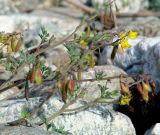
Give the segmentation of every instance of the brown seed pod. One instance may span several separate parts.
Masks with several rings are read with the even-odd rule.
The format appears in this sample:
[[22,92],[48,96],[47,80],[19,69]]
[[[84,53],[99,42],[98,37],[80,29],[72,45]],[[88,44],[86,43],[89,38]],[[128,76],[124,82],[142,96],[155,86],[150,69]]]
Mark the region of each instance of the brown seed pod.
[[115,57],[118,49],[118,47],[119,46],[115,45],[112,51],[111,56],[111,60],[114,60]]
[[122,94],[129,94],[130,93],[128,84],[123,82],[120,82],[120,85]]
[[62,93],[62,100],[65,104],[66,103],[67,97],[68,88],[67,87],[67,81],[65,81],[63,82]]
[[38,67],[35,71],[34,82],[35,80],[36,85],[40,85],[42,82],[42,74],[40,68]]
[[16,52],[20,51],[22,44],[21,37],[20,40],[19,38],[15,47],[14,52]]
[[147,82],[142,81],[142,85],[143,91],[151,92],[151,88],[149,83]]
[[138,83],[136,87],[138,91],[142,96],[143,92],[142,86],[139,82],[139,85]]
[[73,96],[74,94],[75,83],[74,80],[70,79],[72,80],[68,80],[67,85],[68,88],[71,92]]
[[93,67],[94,69],[95,63],[92,53],[89,57],[89,65],[92,69]]

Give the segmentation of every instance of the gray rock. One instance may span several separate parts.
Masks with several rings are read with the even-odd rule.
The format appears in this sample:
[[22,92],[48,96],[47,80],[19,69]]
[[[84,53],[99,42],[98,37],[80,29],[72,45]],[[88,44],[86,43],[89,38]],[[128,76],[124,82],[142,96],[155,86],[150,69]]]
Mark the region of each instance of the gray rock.
[[[61,127],[64,126],[66,130],[70,132],[74,135],[86,135],[86,133],[89,135],[107,135],[105,134],[114,135],[135,135],[135,130],[129,118],[123,114],[113,111],[113,103],[106,104],[98,104],[94,105],[88,109],[83,110],[79,112],[71,111],[73,112],[66,112],[52,120],[57,127]],[[21,114],[23,108],[26,107],[32,109],[39,105],[44,98],[44,96],[40,97],[32,98],[28,101],[24,99],[17,99],[13,100],[1,101],[0,106],[0,123],[4,123],[16,120],[22,117]],[[97,81],[93,82],[84,82],[79,85],[83,88],[87,88],[83,91],[85,92],[85,96],[67,108],[70,109],[74,109],[80,107],[84,105],[88,102],[90,102],[100,97],[101,97],[101,92],[99,87],[97,86],[98,84],[105,85],[106,81]],[[43,106],[37,116],[31,120],[32,123],[40,121],[40,117],[49,117],[59,110],[64,104],[60,96],[58,91],[56,95],[49,99]],[[93,69],[90,69],[82,74],[82,78],[95,78],[95,71],[104,71],[105,75],[109,77],[109,76],[113,76],[122,74],[126,73],[122,70],[113,66],[98,66]],[[115,89],[119,89],[119,79],[114,79],[116,80],[107,83],[108,90],[112,91]],[[120,94],[112,99],[104,100],[106,102],[113,102],[119,98]],[[49,85],[45,86],[49,88]]]
[[11,1],[12,0],[0,0],[0,15],[8,14],[17,13],[18,13],[18,10]]
[[[91,101],[101,97],[101,91],[99,86],[97,85],[106,86],[107,86],[109,92],[113,92],[115,90],[120,90],[119,78],[114,78],[116,79],[107,80],[109,81],[105,80],[98,81],[89,82],[91,81],[83,82],[82,81],[81,86],[86,88],[86,94],[84,98],[84,100]],[[121,69],[117,67],[109,65],[110,66],[107,65],[103,66],[95,66],[92,70],[92,68],[85,72],[82,72],[82,79],[93,79],[95,78],[95,74],[98,73],[103,72],[104,77],[109,77],[118,76],[122,74],[125,75],[127,74]],[[114,97],[114,101],[115,100],[119,99],[120,93],[118,96]],[[128,79],[128,82],[133,82],[133,80],[132,79]],[[93,94],[90,94],[91,93]]]
[[115,65],[125,70],[127,73],[132,74],[132,73],[134,74],[139,73],[150,74],[157,83],[158,88],[159,87],[160,81],[159,76],[160,76],[159,72],[160,66],[160,48],[159,50],[160,42],[160,38],[158,37],[151,38],[143,37],[138,37],[137,39],[129,40],[130,44],[132,45],[131,48],[127,49],[125,49],[124,53],[117,53],[115,58],[112,62],[111,58],[111,54],[113,47],[109,46],[110,47],[105,47],[102,53],[101,57],[99,61],[99,64],[104,65],[104,64]]
[[119,18],[118,21],[118,27],[112,30],[113,31],[117,32],[118,33],[122,32],[123,31],[133,30],[138,31],[139,35],[143,36],[150,37],[160,36],[160,25],[159,23],[160,19],[156,17],[151,16],[149,17],[139,17],[134,19],[134,20],[131,18]]
[[156,123],[155,125],[146,131],[144,135],[159,135],[160,133],[160,123]]
[[21,126],[10,126],[2,125],[1,123],[0,128],[0,135],[60,135],[60,134],[53,132],[47,132],[40,128],[31,127]]
[[63,16],[64,15],[55,14],[52,12],[43,12],[43,11],[38,14],[37,13],[25,14],[17,14],[7,15],[9,16],[4,15],[0,17],[0,31],[11,32],[15,31],[18,32],[23,32],[24,38],[24,43],[30,45],[30,46],[37,45],[41,42],[40,37],[37,35],[40,33],[40,29],[43,25],[44,26],[50,35],[50,36],[53,35],[57,38],[61,37],[69,33],[75,29],[75,27],[79,25],[80,20],[69,17]]
[[[149,4],[150,3],[146,0],[133,0],[135,1],[129,0],[117,0],[116,3],[119,10],[119,12],[132,13],[134,13],[140,11],[140,10],[148,8]],[[94,6],[96,6],[98,4],[101,9],[102,7],[104,4],[104,3],[108,3],[108,1],[104,0],[92,0]],[[113,3],[113,7],[115,10],[115,7]]]
[[[58,127],[60,127],[64,126],[66,130],[70,132],[75,135],[86,135],[86,133],[89,135],[94,135],[92,134],[100,135],[104,135],[108,134],[112,135],[135,135],[135,130],[129,118],[126,116],[120,113],[114,112],[115,111],[109,109],[104,105],[95,105],[89,109],[77,113],[73,113],[73,111],[71,114],[67,113],[57,117],[52,121]],[[28,103],[23,99],[13,100],[1,102],[0,106],[0,110],[1,114],[0,117],[1,123],[4,123],[16,120],[16,119],[21,118],[21,111],[24,106],[30,106],[34,107],[34,105],[39,103],[40,99],[38,98],[32,98]],[[53,97],[44,105],[41,111],[40,113],[39,111],[39,116],[44,116],[46,117],[50,116],[57,111],[62,107],[63,103],[55,97]],[[69,107],[71,108],[78,107],[77,105],[83,105],[79,103],[78,102],[76,106]],[[36,122],[40,120],[40,118],[38,117],[33,121]]]

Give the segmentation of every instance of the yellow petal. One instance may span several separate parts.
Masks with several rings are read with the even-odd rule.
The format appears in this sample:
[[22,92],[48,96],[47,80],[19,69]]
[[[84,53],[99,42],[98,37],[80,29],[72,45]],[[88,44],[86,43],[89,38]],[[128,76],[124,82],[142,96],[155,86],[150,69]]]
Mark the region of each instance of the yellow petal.
[[121,46],[123,49],[128,48],[132,47],[131,46],[128,42],[128,38],[124,38],[126,39],[122,39],[121,42]]
[[122,39],[127,35],[127,32],[123,32],[122,34],[119,34],[119,38]]
[[130,94],[128,95],[122,95],[120,100],[119,103],[121,105],[129,105],[130,99],[131,101],[132,96]]
[[130,31],[129,34],[129,38],[133,39],[137,38],[138,34],[138,32],[134,31]]
[[82,46],[87,46],[88,43],[86,41],[82,40],[80,42],[81,47]]

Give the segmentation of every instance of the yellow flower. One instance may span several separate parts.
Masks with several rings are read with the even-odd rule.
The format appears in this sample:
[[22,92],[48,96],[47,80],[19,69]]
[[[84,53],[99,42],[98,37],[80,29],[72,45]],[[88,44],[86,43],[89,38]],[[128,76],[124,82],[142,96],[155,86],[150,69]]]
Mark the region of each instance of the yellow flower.
[[127,32],[123,32],[122,34],[119,34],[119,38],[122,39],[127,35]]
[[137,38],[138,34],[138,32],[134,31],[130,31],[129,34],[129,38],[133,39]]
[[128,38],[124,38],[126,39],[122,39],[121,42],[121,46],[123,49],[128,48],[132,47],[131,46],[128,42]]
[[88,42],[87,42],[83,40],[81,40],[80,43],[81,46],[87,46]]
[[129,105],[130,99],[131,101],[132,96],[130,94],[128,95],[122,95],[120,100],[119,103],[121,105]]

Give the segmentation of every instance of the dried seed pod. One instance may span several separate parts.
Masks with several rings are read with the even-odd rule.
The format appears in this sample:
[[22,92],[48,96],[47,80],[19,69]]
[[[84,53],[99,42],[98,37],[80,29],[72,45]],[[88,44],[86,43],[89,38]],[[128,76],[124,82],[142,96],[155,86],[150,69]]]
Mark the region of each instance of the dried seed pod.
[[156,85],[154,81],[155,80],[151,80],[150,85],[152,89],[153,94],[155,94],[156,89]]
[[138,83],[136,87],[138,91],[142,96],[143,92],[142,86],[139,82],[139,85]]
[[56,85],[57,85],[58,89],[62,89],[63,85],[63,82],[60,80],[59,80]]
[[25,89],[25,97],[28,102],[29,99],[29,87],[28,80],[26,80]]
[[143,92],[144,91],[151,92],[151,88],[149,83],[147,81],[146,84],[143,80],[142,83]]
[[35,80],[36,85],[40,85],[42,82],[42,74],[40,68],[38,67],[35,71],[34,82]]
[[112,51],[111,56],[111,60],[114,60],[115,57],[118,49],[118,47],[119,46],[115,45]]
[[14,52],[16,52],[20,51],[22,44],[21,37],[20,40],[19,38],[15,47]]
[[7,46],[7,51],[8,53],[12,53],[11,43],[10,42]]
[[149,96],[148,91],[143,91],[142,97],[145,102],[148,103],[149,99]]
[[130,93],[128,84],[120,81],[121,92],[124,94],[129,94]]
[[28,75],[28,79],[30,82],[31,83],[35,82],[34,81],[35,75],[35,68],[33,64],[32,70],[31,70]]
[[62,91],[62,100],[65,104],[66,103],[67,97],[68,88],[67,87],[67,81],[65,81],[63,82]]
[[93,67],[94,69],[95,63],[92,53],[89,57],[89,65],[92,69]]
[[83,72],[79,71],[77,73],[77,80],[81,80],[82,78],[82,73]]
[[91,30],[89,26],[87,28],[87,32],[86,33],[89,38],[90,36]]
[[15,39],[16,38],[12,37],[11,42],[11,47],[13,53],[15,49]]
[[74,80],[70,79],[72,80],[68,80],[67,85],[68,88],[71,92],[73,96],[74,94],[75,83]]

